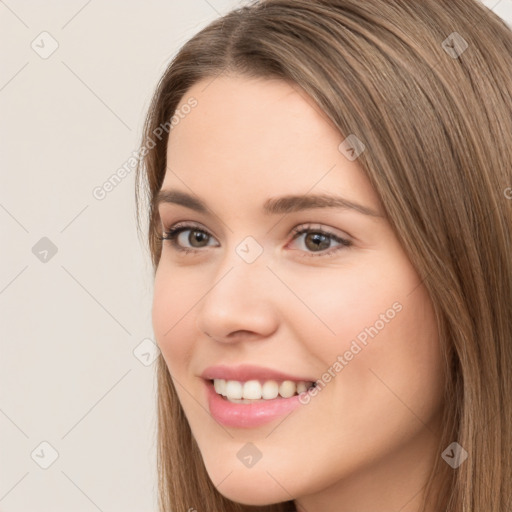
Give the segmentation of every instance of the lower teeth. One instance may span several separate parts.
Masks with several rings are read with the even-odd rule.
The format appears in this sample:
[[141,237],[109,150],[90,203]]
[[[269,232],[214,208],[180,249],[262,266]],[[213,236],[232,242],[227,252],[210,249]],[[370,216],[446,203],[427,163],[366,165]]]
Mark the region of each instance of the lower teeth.
[[[272,401],[277,399],[281,399],[285,397],[283,397],[279,395],[275,398],[273,399],[262,399],[264,398],[258,399],[230,399],[223,395],[221,395],[222,398],[233,403],[237,403],[248,404],[258,402],[268,401]],[[300,395],[297,393],[292,396],[287,398],[291,398]]]
[[[248,404],[258,402],[269,401],[276,400],[274,399],[231,399],[224,396],[222,397],[225,399],[233,403],[241,403]],[[284,398],[280,396],[279,396],[275,398]]]
[[268,401],[264,399],[230,399],[226,397],[223,397],[228,401],[229,401],[233,403],[243,403],[247,404],[257,402]]

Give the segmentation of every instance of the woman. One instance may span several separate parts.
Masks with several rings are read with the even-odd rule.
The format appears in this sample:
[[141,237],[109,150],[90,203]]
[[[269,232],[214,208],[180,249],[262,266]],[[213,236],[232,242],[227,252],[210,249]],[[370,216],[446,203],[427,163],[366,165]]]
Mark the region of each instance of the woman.
[[511,189],[512,183],[512,33],[496,15],[474,0],[408,2],[373,0],[270,0],[238,8],[210,24],[184,45],[161,78],[146,119],[138,179],[149,206],[149,245],[155,272],[153,327],[161,352],[158,364],[158,447],[160,511],[210,511],[391,512],[503,512],[511,509],[512,315]]

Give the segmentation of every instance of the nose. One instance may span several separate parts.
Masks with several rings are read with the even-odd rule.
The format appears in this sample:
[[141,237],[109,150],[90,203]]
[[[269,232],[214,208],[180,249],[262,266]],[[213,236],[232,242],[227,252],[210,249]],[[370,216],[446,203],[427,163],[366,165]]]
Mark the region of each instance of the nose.
[[274,277],[263,261],[254,262],[250,264],[240,260],[230,259],[228,264],[224,266],[219,271],[214,273],[214,277],[208,285],[208,291],[198,305],[196,309],[196,324],[200,332],[208,335],[218,342],[225,343],[232,343],[250,339],[254,340],[271,336],[278,326],[277,312],[275,308],[277,291]]

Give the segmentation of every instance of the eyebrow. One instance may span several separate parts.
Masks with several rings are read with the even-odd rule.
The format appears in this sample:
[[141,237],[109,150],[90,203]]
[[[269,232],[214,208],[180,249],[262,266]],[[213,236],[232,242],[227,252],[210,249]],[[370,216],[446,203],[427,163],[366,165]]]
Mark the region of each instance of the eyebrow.
[[[271,215],[284,214],[310,209],[327,208],[334,208],[346,210],[352,210],[365,215],[375,217],[383,217],[380,213],[369,207],[362,205],[339,196],[322,194],[318,195],[288,195],[276,198],[270,198],[266,200],[263,206],[263,211],[267,214]],[[177,204],[191,209],[200,213],[208,213],[208,207],[198,198],[181,191],[161,189],[157,195],[155,201],[157,209],[163,203]]]

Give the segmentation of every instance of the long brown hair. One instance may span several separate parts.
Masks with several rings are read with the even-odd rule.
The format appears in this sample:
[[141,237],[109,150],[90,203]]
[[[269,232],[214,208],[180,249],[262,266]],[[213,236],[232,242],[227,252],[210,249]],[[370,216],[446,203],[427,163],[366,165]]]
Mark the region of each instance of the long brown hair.
[[[154,200],[162,184],[166,168],[167,134],[178,105],[192,85],[205,78],[212,80],[221,73],[287,80],[300,85],[316,102],[345,137],[353,133],[367,146],[357,159],[382,202],[391,225],[427,289],[435,309],[448,380],[445,392],[444,427],[436,460],[424,494],[425,504],[451,512],[504,512],[512,509],[512,263],[511,240],[512,208],[512,31],[500,18],[476,0],[420,0],[269,0],[245,5],[216,20],[188,41],[173,59],[158,84],[144,126],[142,158],[137,169],[137,212],[143,195],[149,226],[147,234],[154,271],[158,265],[161,251],[160,224]],[[211,483],[162,356],[158,360],[158,442],[159,502],[161,512],[200,511],[227,512],[256,510],[224,498]],[[440,455],[453,442],[458,442],[470,455],[461,466],[453,470]],[[256,509],[269,512],[292,510],[292,501]],[[442,482],[443,492],[433,492],[435,482]]]

